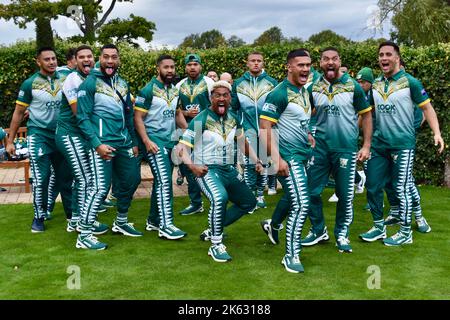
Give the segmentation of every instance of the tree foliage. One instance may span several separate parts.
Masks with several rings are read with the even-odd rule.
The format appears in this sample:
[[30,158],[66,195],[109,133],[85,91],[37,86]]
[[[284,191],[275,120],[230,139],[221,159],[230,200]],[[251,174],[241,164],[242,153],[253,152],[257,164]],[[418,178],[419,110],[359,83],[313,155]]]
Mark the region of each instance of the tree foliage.
[[179,46],[181,48],[208,49],[222,47],[227,45],[226,39],[221,32],[215,29],[213,29],[199,34],[192,34],[186,37],[183,41]]
[[450,42],[450,2],[445,0],[379,0],[378,4],[381,14],[381,23],[390,18],[395,29],[391,34],[391,38],[397,42],[417,46],[424,45],[428,45],[440,42]]
[[242,46],[246,44],[244,40],[241,38],[235,35],[233,35],[228,39],[226,40],[227,44],[228,47],[232,48],[236,48]]
[[[21,28],[26,28],[28,23],[39,21],[39,25],[36,29],[36,32],[43,32],[43,34],[36,34],[36,38],[40,41],[46,37],[54,38],[51,29],[51,20],[56,19],[60,16],[70,17],[75,20],[83,35],[83,41],[93,43],[96,39],[96,32],[105,24],[106,20],[113,10],[117,2],[133,2],[133,0],[112,0],[107,8],[105,12],[103,12],[102,0],[62,0],[58,1],[40,0],[12,0],[10,4],[0,4],[0,18],[7,20],[12,20]],[[43,23],[46,23],[47,27],[43,28]],[[48,40],[53,42],[53,38]]]
[[316,34],[311,35],[308,41],[316,45],[324,45],[324,44],[337,46],[339,45],[343,45],[351,43],[351,40],[348,39],[343,36],[338,34],[333,31],[328,29],[320,32]]
[[[450,78],[450,43],[441,43],[417,48],[401,45],[402,56],[407,66],[407,71],[417,78],[421,80],[430,97],[439,119],[442,135],[447,145],[443,155],[438,155],[432,139],[432,134],[428,125],[424,123],[417,137],[416,160],[414,166],[416,182],[421,183],[442,185],[444,177],[445,159],[450,157],[450,150],[448,146],[450,139],[450,113],[447,107],[450,100],[450,92],[449,88]],[[0,126],[8,127],[19,89],[21,83],[37,69],[33,57],[35,52],[34,43],[26,42],[7,47],[0,47]],[[126,43],[121,43],[120,48],[122,65],[119,72],[128,82],[134,93],[143,87],[156,72],[156,60],[159,54],[166,53],[174,57],[178,73],[184,73],[184,58],[189,51],[185,49],[153,51],[136,50]],[[215,70],[219,73],[226,71],[238,77],[242,75],[246,69],[247,55],[256,48],[249,46],[242,46],[237,48],[222,47],[208,50],[196,50],[203,60],[203,70]],[[354,43],[338,46],[343,61],[347,63],[352,71],[356,71],[366,66],[373,68],[375,75],[380,73],[377,55],[377,43]],[[265,62],[265,70],[276,79],[281,80],[286,76],[286,66],[285,61],[287,53],[299,45],[294,43],[284,43],[258,47],[255,49],[263,53]],[[64,62],[64,54],[69,47],[76,47],[80,43],[70,43],[66,41],[56,41],[56,47],[58,59]],[[321,47],[310,43],[303,43],[310,51],[314,67],[318,69]],[[94,49],[96,55],[99,55],[98,49]]]
[[136,42],[132,41],[139,38],[143,38],[147,43],[151,42],[153,38],[153,34],[156,29],[156,27],[154,23],[145,19],[145,18],[137,16],[131,14],[129,19],[121,19],[117,18],[110,21],[101,27],[99,31],[98,41],[102,43],[113,42],[113,38],[117,42],[126,42],[136,47],[140,47]]
[[265,31],[254,41],[253,45],[259,46],[263,45],[276,44],[280,44],[285,39],[280,28],[276,26],[275,26]]

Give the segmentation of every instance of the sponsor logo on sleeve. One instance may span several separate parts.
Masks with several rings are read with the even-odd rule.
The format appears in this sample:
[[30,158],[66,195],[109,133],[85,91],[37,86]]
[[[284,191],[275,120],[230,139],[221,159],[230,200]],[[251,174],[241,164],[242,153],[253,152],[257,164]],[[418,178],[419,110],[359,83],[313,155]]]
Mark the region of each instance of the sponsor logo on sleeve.
[[424,96],[428,95],[427,94],[426,90],[424,89],[422,89],[421,94]]
[[23,98],[25,93],[23,90],[20,90],[18,96],[19,98]]
[[270,112],[275,113],[277,109],[278,108],[274,105],[269,103],[265,103],[263,106],[262,110],[266,112]]
[[77,93],[78,98],[80,98],[84,96],[86,96],[86,91],[85,90],[82,90],[78,91],[78,95]]
[[143,105],[145,102],[145,98],[138,96],[136,98],[136,105]]

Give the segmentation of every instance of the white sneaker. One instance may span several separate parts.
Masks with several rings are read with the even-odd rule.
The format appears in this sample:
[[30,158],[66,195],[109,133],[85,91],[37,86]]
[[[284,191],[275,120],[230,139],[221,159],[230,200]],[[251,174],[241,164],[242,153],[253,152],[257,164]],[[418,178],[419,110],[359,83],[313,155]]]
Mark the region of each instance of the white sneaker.
[[277,193],[277,189],[275,188],[269,188],[268,191],[268,195],[276,195]]
[[328,202],[338,202],[339,199],[338,198],[335,193],[328,199]]

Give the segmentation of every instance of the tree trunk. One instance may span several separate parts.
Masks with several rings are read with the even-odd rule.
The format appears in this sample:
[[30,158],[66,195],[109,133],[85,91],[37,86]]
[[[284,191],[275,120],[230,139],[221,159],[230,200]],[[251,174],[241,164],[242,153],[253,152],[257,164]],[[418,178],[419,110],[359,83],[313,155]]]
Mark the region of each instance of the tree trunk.
[[35,22],[36,24],[36,46],[37,48],[46,47],[50,47],[54,48],[54,42],[50,19],[46,18],[37,18]]
[[446,159],[445,164],[444,182],[444,184],[445,186],[450,188],[450,157],[449,155]]
[[95,30],[95,17],[92,17],[88,15],[84,14],[85,23],[85,27],[84,40],[89,43],[94,44],[96,39]]

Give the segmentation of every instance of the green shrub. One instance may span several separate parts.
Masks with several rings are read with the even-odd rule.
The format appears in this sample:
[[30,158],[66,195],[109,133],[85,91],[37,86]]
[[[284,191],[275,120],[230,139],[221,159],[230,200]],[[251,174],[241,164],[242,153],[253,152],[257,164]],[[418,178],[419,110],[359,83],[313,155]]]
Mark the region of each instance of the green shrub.
[[[450,156],[448,145],[450,139],[450,113],[446,108],[450,103],[449,59],[450,53],[450,44],[446,43],[426,47],[414,48],[402,47],[402,55],[407,67],[407,71],[422,81],[432,100],[433,105],[438,115],[443,137],[447,144],[444,155],[437,155],[433,142],[432,132],[426,123],[418,134],[417,155],[415,165],[415,177],[419,183],[434,184],[442,185],[443,181],[445,158]],[[246,69],[246,60],[248,53],[257,50],[264,54],[267,72],[276,79],[281,80],[285,75],[285,60],[288,51],[295,48],[296,44],[285,44],[260,47],[243,46],[236,48],[221,48],[206,50],[196,50],[203,59],[203,71],[214,70],[219,73],[228,71],[237,79]],[[0,125],[8,127],[14,107],[14,103],[21,83],[37,69],[34,60],[34,42],[22,42],[9,47],[0,47]],[[148,52],[121,45],[121,57],[122,65],[120,73],[129,83],[135,93],[146,84],[155,73],[155,62],[160,52]],[[376,74],[380,72],[377,61],[377,48],[375,44],[357,43],[340,47],[342,62],[350,66],[352,76],[360,69],[365,66],[372,67]],[[191,51],[185,49],[163,50],[174,57],[180,74],[184,73],[183,57]],[[58,41],[56,45],[57,55],[61,65],[65,63],[64,54],[69,47],[77,44]],[[314,67],[318,68],[320,48],[306,44],[304,45],[310,49]]]

